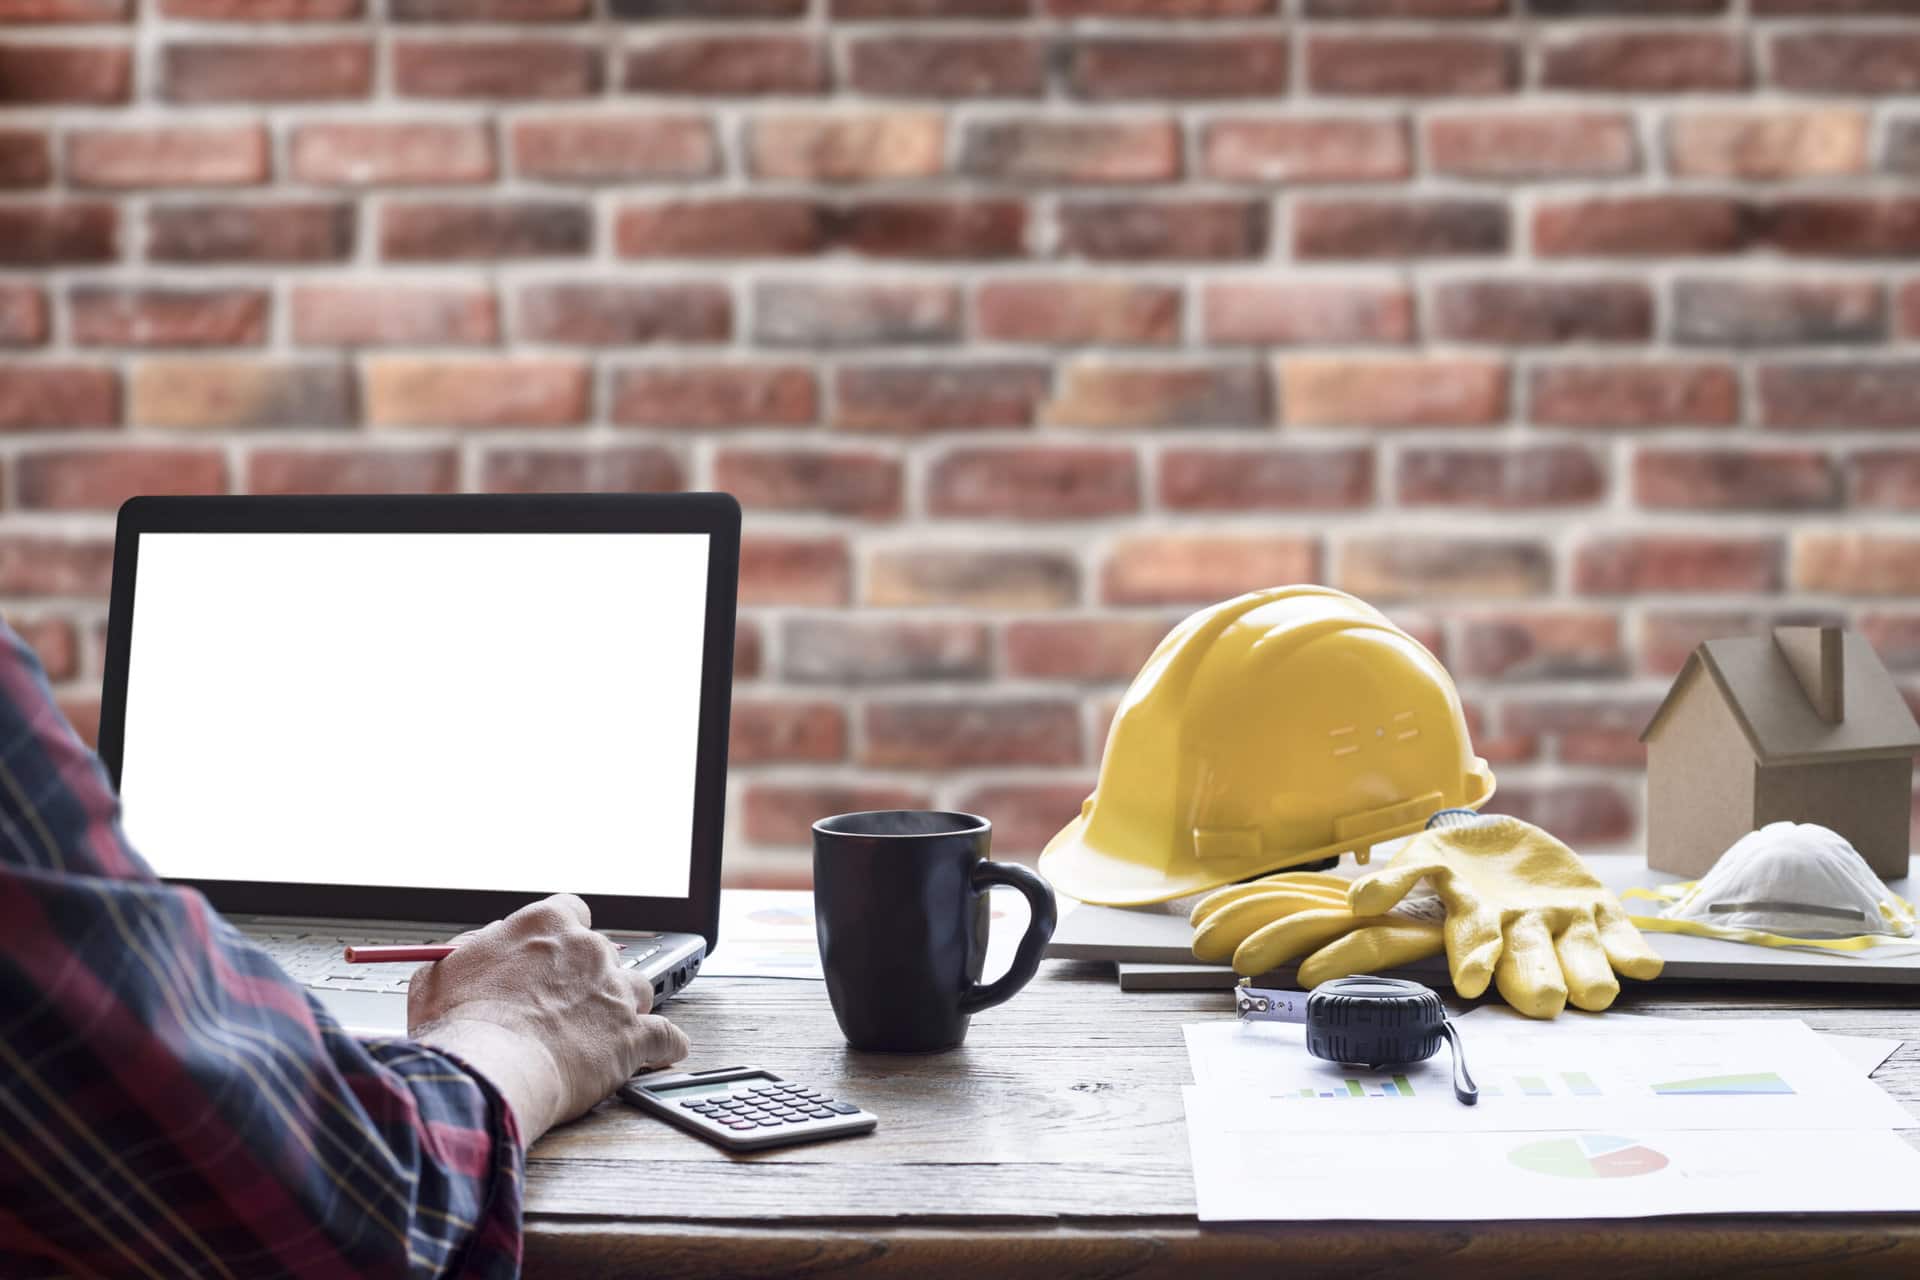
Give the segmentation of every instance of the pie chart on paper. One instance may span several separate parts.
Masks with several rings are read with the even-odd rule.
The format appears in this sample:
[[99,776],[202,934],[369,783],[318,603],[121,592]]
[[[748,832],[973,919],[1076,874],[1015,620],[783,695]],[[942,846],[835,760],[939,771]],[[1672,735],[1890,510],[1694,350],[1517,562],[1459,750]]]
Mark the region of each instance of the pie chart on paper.
[[1535,1141],[1512,1148],[1508,1157],[1514,1165],[1532,1172],[1559,1177],[1584,1179],[1633,1177],[1656,1172],[1670,1164],[1666,1155],[1633,1139],[1615,1136],[1586,1134]]

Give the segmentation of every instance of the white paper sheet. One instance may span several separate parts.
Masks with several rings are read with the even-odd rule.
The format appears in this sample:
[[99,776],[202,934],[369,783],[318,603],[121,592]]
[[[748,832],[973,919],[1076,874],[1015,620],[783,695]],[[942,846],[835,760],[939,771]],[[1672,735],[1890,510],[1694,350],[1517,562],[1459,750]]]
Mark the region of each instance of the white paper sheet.
[[1566,1132],[1384,1133],[1297,1132],[1281,1107],[1245,1114],[1231,1096],[1189,1085],[1184,1089],[1201,1221],[1574,1219],[1729,1213],[1920,1211],[1920,1156],[1892,1131],[1644,1131],[1620,1124]]
[[[1463,1028],[1489,1023],[1538,1027],[1544,1030],[1587,1027],[1603,1025],[1614,1031],[1633,1031],[1685,1024],[1699,1026],[1699,1019],[1678,1019],[1613,1010],[1601,1015],[1571,1010],[1550,1021],[1531,1020],[1503,1005],[1487,1004],[1470,1009],[1454,1018],[1455,1023]],[[1872,1075],[1905,1044],[1904,1040],[1815,1031],[1816,1037],[1839,1054],[1864,1075]],[[1758,1023],[1765,1019],[1716,1019],[1718,1026],[1729,1022]]]

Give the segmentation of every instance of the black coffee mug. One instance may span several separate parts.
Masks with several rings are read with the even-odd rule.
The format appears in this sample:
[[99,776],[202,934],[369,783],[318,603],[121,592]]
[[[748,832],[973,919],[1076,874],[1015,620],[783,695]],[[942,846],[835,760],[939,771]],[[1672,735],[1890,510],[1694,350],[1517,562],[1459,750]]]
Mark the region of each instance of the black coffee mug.
[[[878,811],[837,815],[813,823],[815,920],[826,985],[837,1020],[848,1042],[856,1049],[920,1053],[954,1047],[964,1039],[972,1014],[1008,1000],[1033,978],[1056,923],[1055,899],[1044,880],[1023,866],[987,861],[992,826],[986,819],[960,812]],[[998,883],[1019,889],[1031,905],[1031,919],[1007,973],[988,985],[979,983],[990,931],[989,887]]]

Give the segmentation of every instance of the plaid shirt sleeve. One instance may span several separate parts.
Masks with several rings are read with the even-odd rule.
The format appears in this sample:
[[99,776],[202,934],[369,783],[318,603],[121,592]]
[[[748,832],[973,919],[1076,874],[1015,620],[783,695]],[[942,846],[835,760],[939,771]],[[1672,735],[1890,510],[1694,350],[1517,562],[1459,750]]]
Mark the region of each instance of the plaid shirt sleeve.
[[519,1272],[522,1154],[511,1110],[490,1083],[449,1055],[403,1039],[360,1041],[344,1031],[264,954],[232,929],[197,891],[163,885],[124,840],[107,776],[56,709],[36,658],[0,623],[0,1275],[259,1276],[514,1276]]

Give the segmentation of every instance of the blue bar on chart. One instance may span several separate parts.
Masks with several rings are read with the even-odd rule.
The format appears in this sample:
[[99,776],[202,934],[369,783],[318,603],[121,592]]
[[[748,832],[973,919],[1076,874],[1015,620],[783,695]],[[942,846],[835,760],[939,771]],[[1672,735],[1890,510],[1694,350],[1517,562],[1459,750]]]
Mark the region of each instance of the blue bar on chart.
[[1600,1096],[1602,1091],[1587,1073],[1580,1072],[1561,1073],[1561,1078],[1575,1096]]
[[1542,1077],[1536,1076],[1516,1076],[1515,1081],[1524,1095],[1532,1097],[1545,1096],[1552,1096],[1550,1088]]

